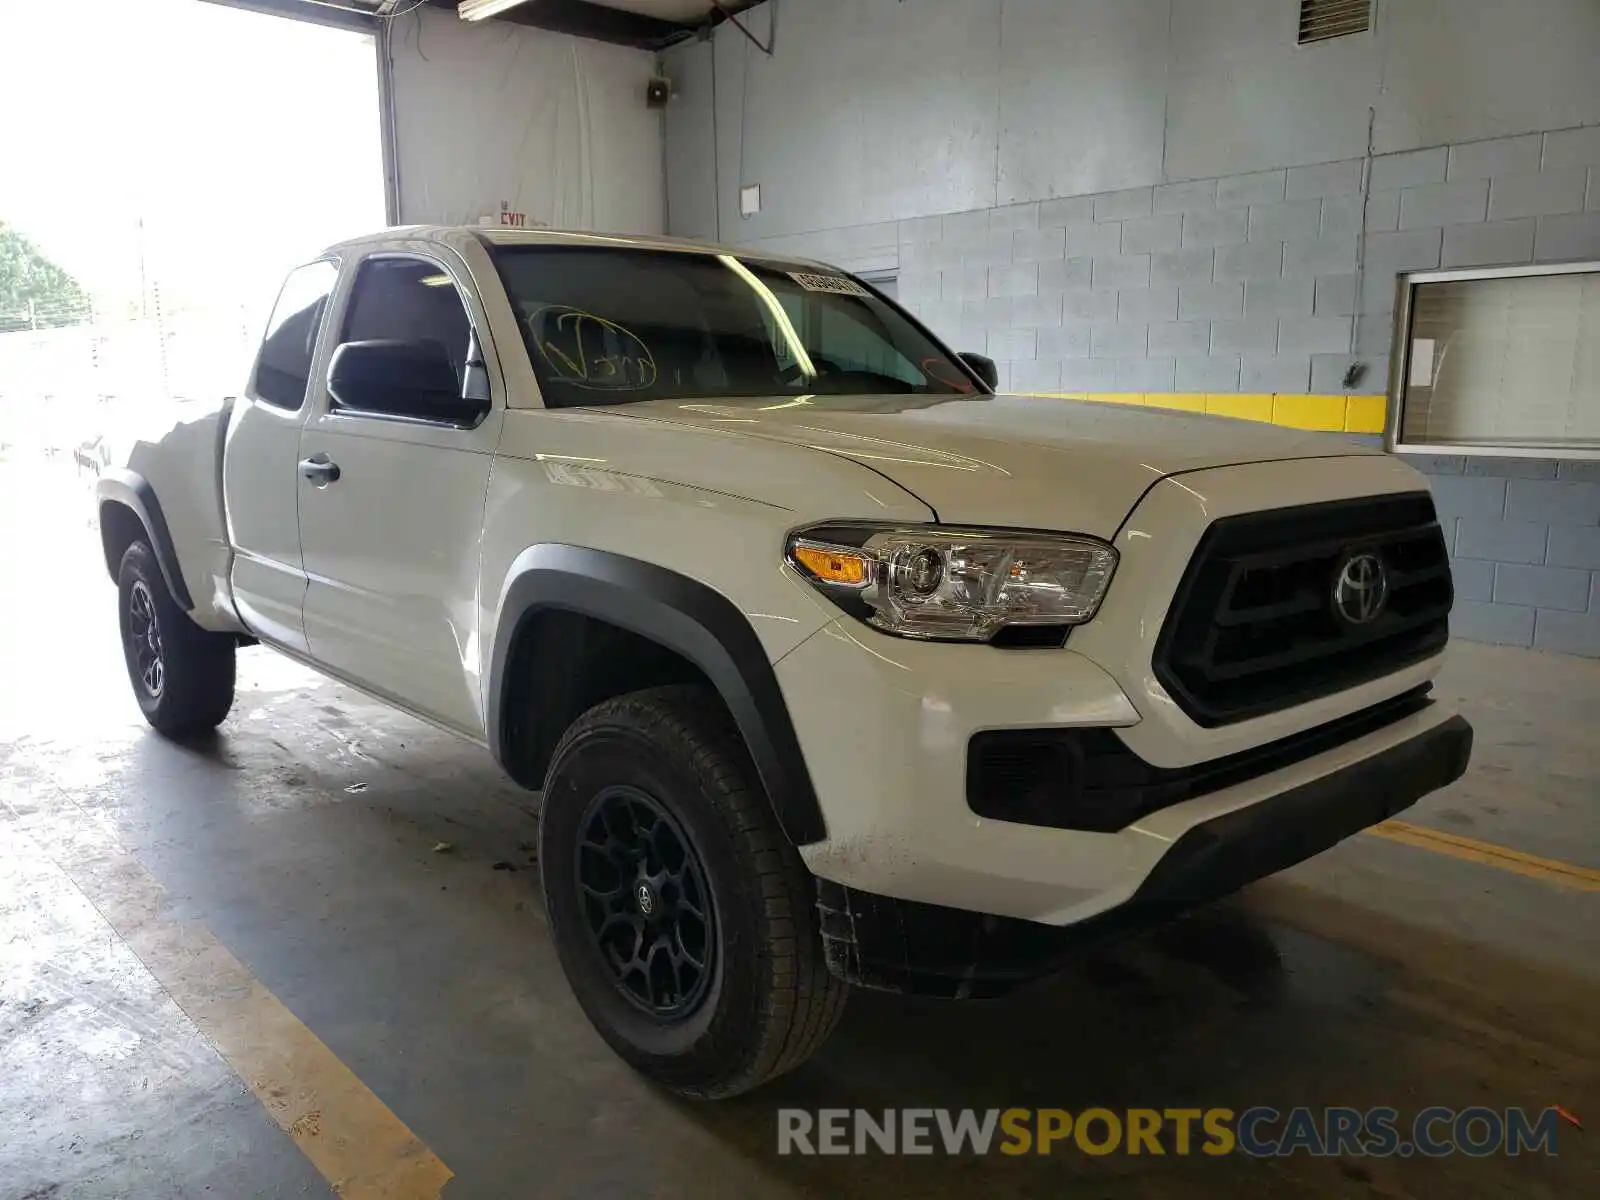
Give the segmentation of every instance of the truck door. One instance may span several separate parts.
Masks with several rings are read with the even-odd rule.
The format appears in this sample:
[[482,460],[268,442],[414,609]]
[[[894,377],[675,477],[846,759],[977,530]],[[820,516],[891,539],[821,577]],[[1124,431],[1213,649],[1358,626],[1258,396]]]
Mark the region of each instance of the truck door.
[[484,734],[477,639],[479,554],[489,476],[503,416],[502,399],[487,400],[490,385],[474,331],[487,327],[462,265],[439,250],[439,257],[381,252],[362,261],[342,310],[330,324],[331,343],[373,342],[433,343],[447,351],[461,409],[421,410],[399,389],[365,388],[359,400],[335,396],[328,390],[326,374],[313,383],[311,411],[301,435],[300,535],[309,582],[303,610],[311,656],[333,672],[424,716],[478,738]]
[[263,639],[302,654],[308,650],[301,615],[307,580],[301,554],[298,512],[298,467],[300,431],[306,418],[308,386],[319,361],[319,333],[338,269],[333,262],[320,259],[290,273],[274,306],[250,381],[233,407],[223,454],[223,488],[229,540],[235,552],[232,574],[233,601],[246,626]]

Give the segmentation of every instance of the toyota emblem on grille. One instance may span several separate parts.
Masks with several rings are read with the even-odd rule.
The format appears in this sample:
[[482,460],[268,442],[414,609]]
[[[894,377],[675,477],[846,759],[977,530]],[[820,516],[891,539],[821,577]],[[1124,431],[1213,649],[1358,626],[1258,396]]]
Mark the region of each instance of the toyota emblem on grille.
[[1389,584],[1387,571],[1381,559],[1375,554],[1368,552],[1358,552],[1347,558],[1340,567],[1333,588],[1332,601],[1335,612],[1347,625],[1358,626],[1369,624],[1381,615],[1388,600]]

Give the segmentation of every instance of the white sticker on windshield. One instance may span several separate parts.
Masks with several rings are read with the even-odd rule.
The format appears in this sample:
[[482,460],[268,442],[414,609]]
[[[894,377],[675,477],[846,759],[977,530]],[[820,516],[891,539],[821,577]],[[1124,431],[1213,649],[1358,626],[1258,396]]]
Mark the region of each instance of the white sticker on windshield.
[[864,297],[871,295],[868,290],[854,280],[839,276],[809,273],[789,272],[792,279],[804,289],[809,291]]

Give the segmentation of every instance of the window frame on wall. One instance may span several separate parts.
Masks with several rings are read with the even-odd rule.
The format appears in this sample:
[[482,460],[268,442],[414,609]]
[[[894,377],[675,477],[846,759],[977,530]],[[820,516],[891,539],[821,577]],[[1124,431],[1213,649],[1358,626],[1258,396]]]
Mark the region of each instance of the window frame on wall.
[[1468,441],[1430,437],[1413,441],[1406,437],[1406,410],[1410,378],[1417,288],[1433,284],[1600,273],[1600,259],[1568,262],[1410,272],[1398,275],[1388,393],[1388,409],[1384,438],[1385,448],[1392,452],[1474,457],[1600,460],[1600,443],[1590,444],[1522,439]]

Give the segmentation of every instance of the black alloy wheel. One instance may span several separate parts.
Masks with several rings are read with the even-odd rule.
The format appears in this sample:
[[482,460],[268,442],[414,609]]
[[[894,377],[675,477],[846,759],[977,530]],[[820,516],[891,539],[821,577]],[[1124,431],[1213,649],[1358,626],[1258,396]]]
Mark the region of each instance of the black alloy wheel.
[[623,996],[658,1020],[680,1020],[693,1014],[705,998],[715,965],[716,927],[713,903],[698,853],[682,826],[657,800],[633,786],[612,786],[596,794],[579,822],[576,851],[578,901],[592,938]]
[[128,655],[144,691],[151,700],[159,701],[165,688],[165,667],[159,622],[154,598],[144,580],[135,580],[128,592],[128,622],[127,627]]

